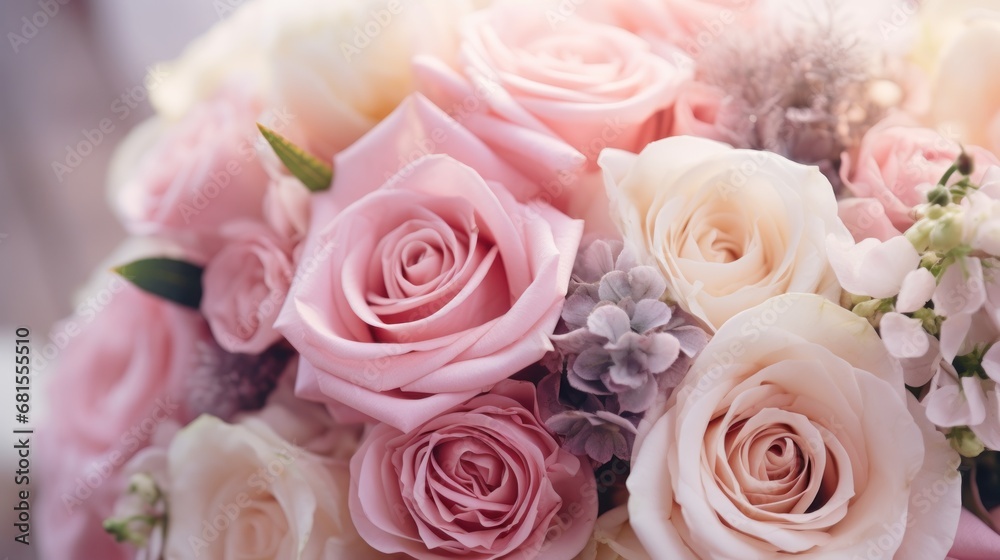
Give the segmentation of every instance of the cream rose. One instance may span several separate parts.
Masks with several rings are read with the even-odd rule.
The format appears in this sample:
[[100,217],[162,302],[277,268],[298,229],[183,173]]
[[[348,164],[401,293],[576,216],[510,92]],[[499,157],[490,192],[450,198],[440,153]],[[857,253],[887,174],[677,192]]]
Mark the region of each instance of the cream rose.
[[837,215],[837,204],[830,183],[817,168],[800,165],[769,152],[734,149],[724,144],[694,137],[675,137],[651,143],[637,155],[617,150],[604,150],[599,159],[611,205],[611,212],[625,240],[633,245],[647,262],[657,264],[669,282],[670,295],[680,306],[705,322],[711,329],[718,329],[727,319],[776,295],[791,292],[817,293],[835,301],[839,298],[840,289],[826,257],[825,240],[830,234],[847,242],[852,238]]
[[989,70],[1000,65],[1000,5],[990,0],[928,1],[921,9],[922,36],[914,56],[932,75],[932,101],[930,114],[931,124],[941,127],[947,134],[957,136],[963,143],[981,145],[996,152],[1000,150],[1000,76]]
[[627,483],[630,493],[628,508],[632,526],[644,547],[661,558],[684,559],[814,558],[835,559],[868,558],[918,560],[943,559],[952,544],[961,510],[959,460],[944,438],[925,417],[917,401],[905,392],[901,370],[866,320],[816,295],[786,294],[736,316],[718,331],[666,405],[665,415],[640,427],[642,434]]
[[346,147],[390,113],[413,88],[412,56],[425,53],[451,60],[457,47],[457,19],[472,9],[467,0],[381,0],[343,1],[307,0],[290,3],[283,0],[252,0],[243,4],[212,30],[189,46],[181,58],[162,67],[162,79],[151,91],[151,99],[158,112],[170,119],[179,118],[228,80],[237,77],[253,87],[270,108],[291,114],[295,131],[286,133],[324,159]]
[[236,424],[228,424],[214,417],[202,416],[180,432],[171,443],[167,453],[169,520],[165,557],[173,560],[203,558],[230,560],[249,558],[279,558],[293,560],[318,560],[324,558],[384,558],[365,544],[351,522],[347,503],[350,480],[348,461],[351,447],[338,440],[358,436],[342,426],[316,430],[321,425],[303,424],[305,416],[290,409],[270,406],[258,415],[248,417]]

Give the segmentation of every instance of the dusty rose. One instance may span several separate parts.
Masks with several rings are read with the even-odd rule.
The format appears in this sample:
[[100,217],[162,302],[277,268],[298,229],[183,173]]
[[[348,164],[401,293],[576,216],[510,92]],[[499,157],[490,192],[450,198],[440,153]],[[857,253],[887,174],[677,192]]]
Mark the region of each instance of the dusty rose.
[[258,158],[255,143],[259,136],[255,124],[260,117],[261,110],[259,102],[241,88],[234,86],[219,91],[215,96],[198,104],[178,123],[167,126],[157,141],[140,155],[121,185],[113,186],[113,202],[119,215],[129,231],[134,234],[175,233],[189,231],[200,233],[214,233],[223,223],[240,218],[261,218],[262,200],[268,184],[268,178]]
[[593,164],[601,149],[609,146],[637,150],[655,138],[662,112],[672,104],[678,83],[688,74],[671,61],[653,54],[650,43],[620,28],[572,16],[554,26],[546,19],[546,11],[537,6],[503,3],[467,17],[462,24],[458,66],[455,70],[437,61],[425,59],[417,64],[419,89],[515,165],[534,150],[534,145],[560,141],[572,147],[563,160],[537,173],[542,178],[556,170],[571,170],[581,154]]
[[952,544],[961,509],[959,460],[943,436],[923,415],[922,408],[904,389],[901,368],[886,352],[874,329],[864,319],[816,295],[787,294],[733,317],[712,339],[668,403],[665,415],[647,425],[627,482],[630,493],[628,507],[633,528],[646,549],[671,558],[861,558],[936,559],[944,557]]
[[361,535],[370,545],[385,553],[401,552],[420,559],[470,558],[475,559],[509,558],[570,560],[585,546],[597,516],[597,495],[595,481],[589,464],[561,449],[539,419],[534,387],[528,382],[503,381],[492,390],[446,412],[406,433],[382,423],[373,429],[351,461],[350,512]]
[[81,330],[78,321],[71,329],[78,333],[59,357],[59,368],[54,373],[51,398],[52,408],[59,412],[52,417],[53,428],[72,435],[77,444],[96,453],[104,453],[115,448],[127,457],[146,444],[152,427],[170,418],[183,418],[185,413],[186,384],[195,365],[197,344],[211,337],[207,326],[196,311],[184,308],[146,293],[118,278],[110,278],[107,293],[98,294],[96,302],[109,301],[93,313],[92,321]]
[[346,159],[330,193],[314,201],[314,222],[298,271],[299,276],[275,325],[301,354],[297,391],[300,396],[334,405],[345,405],[401,429],[410,429],[534,363],[553,347],[548,340],[560,313],[583,225],[542,203],[520,204],[500,185],[483,179],[499,175],[487,165],[476,170],[449,157],[436,155],[422,158],[391,178],[387,184],[344,208],[342,200],[351,200],[365,184],[379,184],[379,167],[366,159]]
[[675,137],[651,143],[638,155],[610,149],[603,152],[599,162],[603,169],[612,214],[626,242],[632,244],[644,260],[659,267],[666,278],[671,299],[714,329],[718,329],[728,318],[771,297],[789,292],[819,293],[837,302],[841,290],[826,257],[825,245],[828,234],[849,241],[849,233],[836,215],[836,203],[831,185],[817,168],[799,165],[770,152],[734,149],[722,143],[693,137]]
[[[906,231],[915,222],[913,207],[926,201],[926,193],[935,185],[961,152],[960,144],[931,129],[914,126],[903,117],[895,116],[882,121],[866,133],[856,156],[844,155],[841,177],[851,193],[861,199],[874,199],[875,204],[849,199],[842,203],[843,209],[841,215],[858,241],[869,236],[884,240],[889,235]],[[966,152],[972,155],[976,166],[972,180],[979,181],[988,166],[996,164],[998,160],[989,152],[976,146],[965,146]],[[892,227],[885,227],[882,213]]]
[[219,345],[229,352],[259,354],[282,338],[273,326],[286,296],[293,276],[292,244],[262,224],[253,222],[234,222],[223,228],[222,233],[226,243],[221,251],[215,255],[205,268],[203,283],[204,294],[201,304],[201,310],[208,322]]

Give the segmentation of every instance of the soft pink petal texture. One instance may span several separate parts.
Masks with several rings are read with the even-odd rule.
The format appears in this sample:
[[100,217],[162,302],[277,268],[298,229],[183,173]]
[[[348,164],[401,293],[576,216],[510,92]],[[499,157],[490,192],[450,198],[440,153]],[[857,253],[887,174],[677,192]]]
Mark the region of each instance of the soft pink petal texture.
[[982,264],[980,259],[967,257],[948,267],[942,276],[932,299],[936,314],[948,317],[959,315],[970,315],[980,309],[986,301],[987,297]]
[[910,242],[904,237],[895,237],[883,242],[869,238],[852,245],[844,243],[831,235],[826,242],[831,264],[838,280],[845,290],[853,294],[869,296],[875,298],[885,298],[897,295],[907,274],[917,268],[921,258]]
[[691,135],[721,141],[727,141],[727,136],[717,123],[726,94],[721,89],[694,80],[690,80],[681,86],[672,113],[672,119],[668,136]]
[[880,322],[880,333],[889,353],[898,358],[916,358],[924,355],[929,349],[929,336],[923,329],[922,322],[918,319],[911,318],[899,313],[892,312],[884,315]]
[[[949,560],[994,560],[1000,557],[1000,536],[982,521],[969,511],[963,509],[961,515],[954,544],[947,556]],[[991,514],[994,523],[1000,524],[1000,510],[995,509]]]
[[[958,134],[963,142],[987,146],[995,151],[1000,150],[1000,139],[996,132],[1000,107],[997,93],[1000,89],[1000,80],[996,74],[980,72],[980,68],[995,67],[1000,59],[1000,44],[997,40],[998,27],[991,17],[969,17],[963,23],[964,30],[945,49],[939,62],[934,82],[931,113],[933,120]],[[988,8],[995,11],[995,6],[991,3]]]
[[259,134],[254,125],[261,111],[259,102],[236,86],[224,88],[214,97],[199,104],[182,120],[168,129],[155,146],[144,154],[126,183],[112,196],[117,210],[128,230],[134,234],[194,233],[212,235],[226,222],[238,219],[261,219],[263,211],[263,200],[268,184],[268,178],[253,146]]
[[838,201],[839,215],[856,241],[861,241],[868,238],[874,238],[883,242],[902,233],[894,227],[887,217],[883,206],[876,199],[860,198],[850,198]]
[[[125,560],[133,557],[133,552],[125,545],[118,544],[103,528],[103,520],[112,515],[115,501],[125,484],[119,469],[125,460],[120,452],[114,451],[115,455],[97,454],[80,449],[74,440],[61,438],[54,433],[41,432],[34,443],[37,456],[37,474],[32,475],[43,482],[37,486],[38,495],[32,503],[32,545],[37,546],[42,558],[57,558],[67,560],[91,560],[95,558],[110,560]],[[38,534],[46,534],[45,538],[33,538]]]
[[986,417],[986,396],[977,378],[969,377],[957,379],[953,373],[943,367],[935,377],[935,385],[922,402],[926,410],[927,418],[936,425],[941,427],[970,426],[982,423]]
[[[787,294],[738,315],[719,330],[665,406],[667,412],[657,420],[643,421],[628,483],[630,522],[644,547],[665,558],[771,558],[779,551],[798,552],[801,557],[831,559],[863,557],[874,547],[880,557],[940,559],[950,547],[960,511],[958,456],[903,389],[901,371],[867,321],[816,295]],[[822,477],[824,504],[811,510],[811,495],[798,493],[812,488],[810,476]],[[796,455],[774,452],[779,433],[790,441],[802,439]],[[811,469],[788,470],[799,456],[810,462]],[[798,496],[805,497],[808,509],[796,510]],[[758,485],[762,475],[771,476],[771,485]]]
[[203,296],[200,308],[211,328],[216,341],[225,351],[258,355],[282,337],[272,326],[286,295],[292,278],[293,268],[291,253],[292,245],[261,224],[254,222],[234,222],[222,228],[226,244],[212,259],[205,268],[203,279]]
[[325,224],[346,207],[385,184],[395,177],[407,177],[418,160],[429,154],[445,154],[473,168],[484,180],[501,184],[521,201],[537,195],[538,185],[498,157],[483,141],[420,94],[415,94],[408,97],[380,124],[334,158],[335,174],[333,184],[329,190],[315,195],[313,221]]
[[932,298],[936,285],[936,280],[931,272],[925,268],[919,268],[908,273],[902,283],[896,302],[896,310],[901,313],[911,313],[923,307]]
[[[346,404],[371,417],[408,430],[540,359],[551,347],[548,337],[557,322],[583,226],[543,203],[520,204],[497,183],[489,183],[473,169],[450,157],[435,155],[422,158],[383,187],[353,203],[331,221],[317,216],[330,216],[337,203],[328,199],[317,203],[314,224],[302,256],[297,279],[275,325],[302,354],[297,394],[321,402]],[[381,244],[382,239],[408,239],[428,255],[428,242],[451,255],[434,263],[455,262],[441,271],[441,287],[407,298],[389,297],[387,277],[394,286],[401,277],[382,273],[400,253],[393,244]]]
[[[946,138],[933,129],[915,126],[911,118],[894,113],[870,129],[863,138],[856,158],[845,153],[841,176],[847,188],[855,197],[873,202],[885,210],[880,214],[868,202],[864,206],[865,212],[854,214],[855,220],[845,219],[859,240],[858,234],[885,239],[882,234],[888,231],[882,220],[884,215],[894,228],[902,233],[914,223],[913,207],[926,201],[926,193],[953,163],[963,149],[955,140]],[[975,160],[974,181],[978,182],[987,167],[999,163],[995,155],[977,146],[964,146],[965,151]],[[859,210],[860,203],[847,203]]]
[[359,532],[368,543],[385,553],[402,552],[419,559],[480,558],[571,559],[584,548],[597,518],[597,494],[590,465],[565,452],[545,430],[538,415],[534,386],[526,382],[502,381],[492,391],[447,411],[405,434],[386,424],[375,426],[351,461],[350,511]]
[[668,281],[671,299],[715,330],[732,316],[782,293],[818,293],[836,302],[842,293],[827,257],[827,235],[845,245],[852,241],[849,233],[836,214],[836,202],[830,183],[816,168],[799,165],[773,153],[732,148],[720,142],[689,136],[678,136],[650,143],[638,155],[615,149],[604,150],[599,158],[610,203],[610,211],[626,242],[635,248],[642,261],[657,265]]
[[144,440],[131,445],[122,438],[134,427],[149,419],[159,422],[169,417],[186,419],[187,412],[184,403],[192,371],[198,366],[200,345],[212,340],[206,324],[196,312],[143,292],[121,278],[109,277],[108,289],[95,296],[94,302],[108,300],[105,306],[80,306],[88,312],[72,317],[63,326],[64,332],[79,332],[59,357],[52,387],[51,404],[58,413],[52,416],[50,428],[68,434],[80,446],[99,454],[114,450],[134,452]]

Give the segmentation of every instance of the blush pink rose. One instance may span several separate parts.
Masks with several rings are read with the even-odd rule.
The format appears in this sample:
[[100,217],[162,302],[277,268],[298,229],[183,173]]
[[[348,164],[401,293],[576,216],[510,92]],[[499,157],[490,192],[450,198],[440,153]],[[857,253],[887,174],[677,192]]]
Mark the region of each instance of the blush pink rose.
[[501,184],[487,181],[497,173],[487,165],[484,174],[448,156],[425,156],[391,178],[385,185],[339,211],[356,193],[355,176],[370,184],[379,176],[378,158],[354,160],[349,153],[331,191],[316,197],[312,228],[301,258],[296,279],[275,326],[301,354],[297,395],[332,405],[338,415],[342,404],[405,431],[472,397],[536,361],[552,348],[548,339],[558,319],[583,226],[543,203],[519,204]]
[[[97,454],[117,449],[125,458],[147,444],[153,426],[169,419],[183,419],[187,413],[185,404],[189,378],[196,365],[198,343],[212,339],[207,326],[198,313],[148,294],[117,277],[109,282],[110,301],[95,311],[91,322],[85,326],[60,355],[58,370],[53,373],[51,404],[56,413],[52,418],[52,429],[65,434],[78,445]],[[75,331],[86,316],[72,318]]]
[[255,125],[261,114],[261,107],[257,101],[235,86],[221,90],[215,97],[199,103],[180,121],[170,126],[151,148],[143,152],[123,183],[112,195],[118,213],[129,232],[139,235],[185,231],[212,235],[223,223],[240,218],[261,218],[262,202],[268,183],[267,175],[258,158],[255,144],[260,135]]
[[537,145],[568,143],[562,161],[528,171],[547,181],[556,172],[570,172],[585,156],[593,170],[599,151],[608,146],[637,151],[657,136],[659,122],[675,98],[677,85],[689,74],[672,61],[653,54],[650,43],[621,28],[571,15],[553,26],[544,9],[520,4],[503,3],[467,17],[462,24],[462,38],[457,69],[435,59],[420,58],[417,62],[418,89],[512,163],[525,168],[538,159],[531,156]]
[[666,136],[696,136],[721,141],[725,141],[729,138],[719,124],[719,118],[726,95],[724,91],[714,86],[692,80],[683,84],[679,89],[678,97],[674,105],[672,113],[672,120]]
[[[122,483],[121,468],[126,458],[118,451],[102,454],[81,448],[72,438],[51,430],[39,430],[36,446],[38,471],[33,468],[32,480],[37,486],[37,496],[32,505],[33,533],[46,536],[41,538],[31,535],[31,543],[39,548],[40,558],[58,558],[64,560],[90,560],[94,558],[109,560],[126,560],[133,557],[128,547],[117,543],[103,528],[103,521],[113,513],[115,501]],[[95,426],[101,421],[97,417],[89,426]]]
[[961,480],[958,455],[939,431],[926,419],[918,402],[904,388],[902,371],[866,320],[816,295],[785,294],[735,316],[718,331],[666,404],[662,417],[653,412],[643,420],[628,482],[630,524],[644,547],[659,557],[683,560],[718,558],[894,558],[900,560],[943,559],[952,545],[961,512]]
[[351,461],[350,512],[359,533],[371,546],[385,553],[404,553],[417,559],[481,559],[508,558],[570,560],[588,543],[597,515],[597,496],[595,479],[589,464],[561,449],[539,419],[534,386],[527,382],[505,381],[497,384],[489,394],[481,395],[434,418],[405,434],[385,423],[374,427]]
[[[913,207],[926,201],[926,194],[939,180],[960,154],[960,145],[931,129],[913,126],[901,116],[892,116],[882,121],[867,132],[862,140],[857,155],[844,154],[841,177],[847,188],[857,199],[848,199],[841,203],[841,216],[857,240],[873,236],[884,241],[891,232],[902,233],[914,224]],[[988,166],[997,164],[998,160],[993,154],[976,146],[966,146],[966,152],[973,157],[975,165],[973,181],[978,182]]]
[[204,294],[201,304],[201,310],[208,322],[218,344],[228,352],[258,354],[282,338],[273,326],[292,281],[294,268],[291,254],[293,245],[262,224],[254,222],[235,222],[223,227],[222,234],[226,243],[206,266],[203,281]]

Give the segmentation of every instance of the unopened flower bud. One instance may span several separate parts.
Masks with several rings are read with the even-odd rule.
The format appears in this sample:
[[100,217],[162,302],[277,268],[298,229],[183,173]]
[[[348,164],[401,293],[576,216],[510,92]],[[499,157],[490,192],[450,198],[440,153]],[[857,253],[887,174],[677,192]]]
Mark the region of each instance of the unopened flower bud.
[[930,232],[934,226],[934,222],[929,220],[924,219],[918,221],[905,232],[904,236],[908,239],[918,252],[923,252],[927,250],[930,244]]
[[982,441],[969,429],[965,427],[958,427],[951,430],[948,434],[948,438],[952,446],[957,452],[963,456],[973,458],[979,455],[984,451],[985,447]]
[[931,231],[929,240],[931,249],[940,252],[945,253],[961,245],[963,238],[963,221],[961,215],[957,214],[953,214],[937,221]]
[[129,493],[137,496],[145,504],[153,505],[161,498],[161,493],[154,479],[148,473],[135,473],[129,480],[129,485],[128,489]]
[[[929,203],[934,206],[945,206],[951,203],[952,199],[949,189],[942,185],[937,185],[927,193],[927,198]],[[930,214],[930,210],[928,210],[928,217]]]
[[957,159],[956,164],[958,172],[964,176],[970,176],[974,169],[974,162],[971,156],[963,150]]

